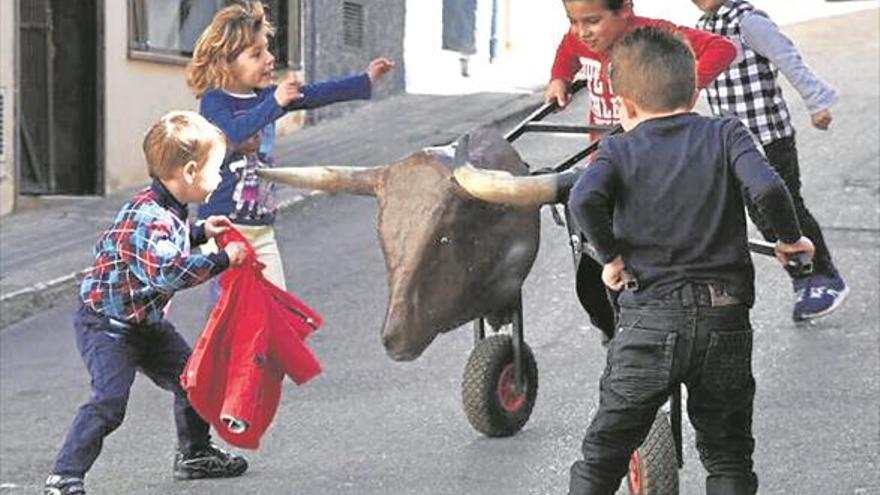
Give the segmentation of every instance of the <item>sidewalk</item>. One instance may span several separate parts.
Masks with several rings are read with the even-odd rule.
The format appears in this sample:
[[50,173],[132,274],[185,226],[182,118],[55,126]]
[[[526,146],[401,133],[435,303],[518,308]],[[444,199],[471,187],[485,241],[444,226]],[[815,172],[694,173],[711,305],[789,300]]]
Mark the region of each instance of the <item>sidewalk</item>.
[[[280,138],[276,144],[276,163],[280,166],[311,165],[344,165],[371,166],[388,163],[424,147],[447,143],[479,125],[493,124],[505,129],[523,118],[542,101],[537,94],[478,93],[458,96],[400,95],[367,104],[349,114]],[[99,232],[108,225],[120,207],[140,187],[102,197],[74,198],[47,198],[43,207],[11,214],[0,219],[0,329],[53,306],[56,298],[74,293],[84,272],[91,264],[93,246]],[[324,195],[282,187],[280,191],[284,209]]]

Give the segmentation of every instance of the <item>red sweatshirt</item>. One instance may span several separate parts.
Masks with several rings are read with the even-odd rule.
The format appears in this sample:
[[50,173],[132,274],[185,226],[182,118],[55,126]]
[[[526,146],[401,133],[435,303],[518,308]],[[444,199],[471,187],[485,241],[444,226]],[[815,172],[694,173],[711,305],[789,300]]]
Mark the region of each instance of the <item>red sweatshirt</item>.
[[[589,123],[595,125],[613,125],[619,123],[620,117],[610,82],[609,71],[610,54],[592,51],[569,31],[563,38],[558,48],[552,71],[552,79],[560,79],[571,82],[579,71],[586,78],[590,99]],[[724,37],[698,30],[679,26],[664,20],[634,17],[629,30],[648,25],[664,27],[682,34],[690,43],[697,59],[697,84],[700,89],[705,87],[720,74],[726,70],[736,57],[737,52],[735,45]]]

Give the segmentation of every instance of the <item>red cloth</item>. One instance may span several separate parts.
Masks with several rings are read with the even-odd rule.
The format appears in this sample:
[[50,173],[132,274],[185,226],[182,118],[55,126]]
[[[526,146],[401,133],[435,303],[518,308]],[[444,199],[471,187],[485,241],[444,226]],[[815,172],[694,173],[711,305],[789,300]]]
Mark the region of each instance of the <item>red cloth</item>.
[[[579,70],[585,76],[590,96],[590,108],[588,123],[596,125],[614,125],[619,123],[620,114],[614,99],[608,67],[610,62],[610,54],[595,52],[569,31],[562,39],[558,48],[551,75],[552,79],[561,79],[570,82]],[[628,30],[647,25],[657,26],[679,32],[688,40],[695,54],[697,62],[697,86],[702,89],[727,69],[737,56],[736,46],[724,37],[696,29],[678,26],[665,20],[637,17],[633,17]]]
[[[237,230],[231,229],[217,239],[218,247],[234,241],[245,242],[248,249],[247,261],[240,266],[228,268],[221,277],[222,294],[207,323],[181,377],[181,382],[197,412],[216,429],[221,438],[238,447],[255,449],[272,420],[279,404],[282,382],[285,374],[301,385],[321,372],[321,368],[315,356],[305,343],[305,339],[323,323],[323,319],[295,296],[282,290],[262,277],[263,265],[257,261],[253,249]],[[224,418],[233,418],[239,423],[233,423]],[[241,425],[247,425],[242,431],[237,431]]]

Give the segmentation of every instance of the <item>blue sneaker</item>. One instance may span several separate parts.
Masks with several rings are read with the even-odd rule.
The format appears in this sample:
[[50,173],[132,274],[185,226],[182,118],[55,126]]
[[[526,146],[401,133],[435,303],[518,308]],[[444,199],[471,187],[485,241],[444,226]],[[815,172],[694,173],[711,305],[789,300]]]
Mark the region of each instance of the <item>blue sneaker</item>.
[[850,289],[839,275],[814,274],[810,276],[793,280],[793,284],[796,298],[792,319],[796,322],[815,319],[826,316],[836,310],[846,298]]

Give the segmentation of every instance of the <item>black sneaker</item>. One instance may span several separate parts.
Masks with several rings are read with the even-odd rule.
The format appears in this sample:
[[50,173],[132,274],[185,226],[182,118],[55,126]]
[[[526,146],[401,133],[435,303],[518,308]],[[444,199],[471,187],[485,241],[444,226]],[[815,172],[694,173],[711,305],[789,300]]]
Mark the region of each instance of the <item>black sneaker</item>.
[[243,457],[228,453],[214,445],[186,454],[178,452],[174,462],[174,478],[179,479],[190,479],[213,478],[236,477],[241,475],[248,469],[248,463]]
[[61,476],[61,475],[52,474],[47,479],[44,486],[43,495],[86,495],[82,478]]

